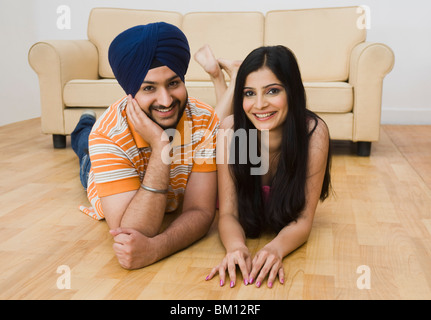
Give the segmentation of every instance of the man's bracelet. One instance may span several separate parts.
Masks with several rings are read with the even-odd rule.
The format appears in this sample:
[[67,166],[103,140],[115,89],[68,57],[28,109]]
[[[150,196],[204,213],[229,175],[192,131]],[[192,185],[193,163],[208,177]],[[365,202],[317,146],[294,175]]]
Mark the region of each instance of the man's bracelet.
[[142,184],[141,183],[141,188],[143,188],[145,190],[155,193],[159,193],[164,194],[168,193],[168,190],[166,189],[162,190],[158,189],[156,189],[146,186]]

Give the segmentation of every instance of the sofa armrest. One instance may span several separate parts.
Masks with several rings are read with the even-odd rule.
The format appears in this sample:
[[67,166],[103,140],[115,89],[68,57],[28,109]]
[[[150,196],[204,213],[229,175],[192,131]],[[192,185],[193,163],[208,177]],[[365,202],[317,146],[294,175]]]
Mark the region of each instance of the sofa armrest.
[[353,111],[354,115],[353,134],[353,141],[378,141],[380,132],[381,106],[382,100],[383,78],[392,70],[394,63],[394,53],[387,45],[373,42],[363,42],[358,45],[352,50],[350,64],[349,83],[354,87],[354,96]]
[[96,47],[88,40],[53,40],[35,43],[30,49],[28,55],[29,64],[37,74],[39,79],[41,107],[42,132],[52,134],[65,134],[63,108],[64,110],[63,93],[64,86],[70,79],[98,79],[98,53]]

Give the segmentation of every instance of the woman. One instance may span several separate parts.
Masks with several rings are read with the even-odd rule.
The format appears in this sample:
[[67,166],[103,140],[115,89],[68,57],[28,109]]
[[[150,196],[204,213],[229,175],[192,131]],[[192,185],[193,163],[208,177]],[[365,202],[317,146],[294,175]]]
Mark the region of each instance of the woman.
[[[217,87],[221,82],[218,75],[213,72],[217,67],[208,47],[200,51],[195,57],[212,76],[216,89],[218,100],[216,110],[223,119],[218,140],[217,153],[223,153],[218,165],[219,219],[219,234],[226,251],[226,255],[220,264],[212,269],[206,280],[212,279],[218,271],[221,285],[226,284],[226,272],[229,274],[231,288],[236,284],[236,265],[240,269],[245,285],[255,283],[258,288],[267,276],[268,287],[272,287],[277,275],[280,283],[284,283],[283,258],[308,240],[318,202],[327,198],[330,187],[330,139],[327,126],[317,115],[306,109],[305,93],[298,65],[294,55],[290,50],[283,46],[259,47],[250,53],[236,70],[237,63],[219,63],[235,81],[234,91],[231,86]],[[230,145],[223,145],[229,129],[249,131],[258,129],[258,143],[261,160],[267,151],[269,162],[267,173],[260,175],[249,174],[257,165],[250,160],[250,154],[246,163],[239,160],[244,143],[240,144],[229,138],[229,143],[236,143],[235,149]],[[275,237],[258,252],[253,259],[246,245],[246,237],[257,237],[264,232],[275,232]],[[230,112],[233,105],[233,115],[223,117]],[[264,133],[269,133],[269,139],[263,139]]]

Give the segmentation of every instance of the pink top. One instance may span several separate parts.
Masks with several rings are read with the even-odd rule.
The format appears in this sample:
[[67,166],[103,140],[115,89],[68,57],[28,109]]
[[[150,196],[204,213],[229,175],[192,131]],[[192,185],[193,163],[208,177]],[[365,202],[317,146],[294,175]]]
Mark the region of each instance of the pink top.
[[270,188],[272,187],[268,186],[262,186],[262,194],[264,201],[264,203],[267,203],[269,199],[270,192]]

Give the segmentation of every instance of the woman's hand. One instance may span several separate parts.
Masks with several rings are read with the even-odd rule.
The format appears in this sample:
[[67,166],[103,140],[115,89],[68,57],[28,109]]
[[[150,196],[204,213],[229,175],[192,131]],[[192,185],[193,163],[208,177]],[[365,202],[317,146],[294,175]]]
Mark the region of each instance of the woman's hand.
[[282,262],[283,258],[278,253],[275,249],[268,245],[267,245],[258,252],[254,258],[252,262],[252,270],[251,270],[249,283],[253,283],[255,278],[256,282],[256,286],[260,287],[266,276],[268,275],[268,287],[272,287],[276,277],[278,275],[280,283],[283,284],[284,282],[284,271]]
[[249,274],[251,267],[251,258],[250,253],[247,247],[243,247],[230,252],[228,252],[222,262],[217,266],[212,269],[210,273],[206,278],[206,280],[211,280],[218,271],[220,278],[220,286],[223,286],[225,284],[226,276],[226,271],[227,269],[230,280],[230,287],[235,286],[236,280],[236,265],[238,265],[243,277],[245,286],[249,283]]

